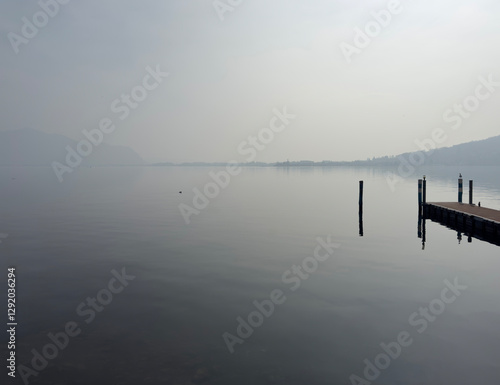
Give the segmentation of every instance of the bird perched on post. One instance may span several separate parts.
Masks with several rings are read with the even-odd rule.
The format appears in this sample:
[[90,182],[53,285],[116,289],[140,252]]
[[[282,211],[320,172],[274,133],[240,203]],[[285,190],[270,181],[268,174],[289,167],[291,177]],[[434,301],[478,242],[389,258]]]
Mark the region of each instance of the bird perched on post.
[[459,174],[459,178],[462,178],[462,174],[460,172]]

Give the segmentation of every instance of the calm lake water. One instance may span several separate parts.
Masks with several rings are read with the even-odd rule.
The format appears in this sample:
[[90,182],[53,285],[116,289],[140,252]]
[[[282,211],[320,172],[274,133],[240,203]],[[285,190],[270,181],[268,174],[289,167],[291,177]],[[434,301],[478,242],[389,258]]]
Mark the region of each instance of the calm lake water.
[[[475,181],[475,201],[500,210],[500,168],[429,168],[398,183],[392,192],[382,170],[354,168],[245,169],[187,225],[178,209],[181,203],[192,205],[194,187],[201,189],[210,180],[208,168],[80,168],[60,184],[49,168],[0,168],[0,233],[9,234],[0,244],[2,269],[0,302],[6,303],[6,267],[17,266],[17,363],[32,369],[33,354],[52,342],[48,334],[62,332],[69,321],[76,322],[80,330],[37,375],[27,379],[32,384],[351,384],[352,374],[364,378],[367,361],[387,368],[367,370],[378,384],[500,384],[500,248],[475,239],[458,243],[456,232],[427,220],[425,249],[417,235],[417,178],[427,174],[427,201],[456,201],[458,172]],[[252,302],[268,300],[273,290],[281,290],[283,303],[274,305],[274,311],[230,352],[222,334],[237,335],[238,316],[247,321],[249,314],[257,309]],[[305,260],[311,272],[296,290],[281,277],[294,266],[302,266]],[[109,300],[104,291],[116,273],[124,269],[133,279]],[[314,265],[312,258],[320,237],[339,244],[329,258]],[[364,237],[358,235],[358,180],[364,180]],[[100,293],[105,304],[91,318],[87,299]],[[441,300],[446,281],[459,284],[458,297],[446,289],[448,304]],[[394,358],[384,359],[382,343],[393,347]],[[412,342],[395,348],[400,333],[404,333]],[[0,350],[5,358],[7,335],[2,332]],[[434,305],[426,319],[419,311]],[[7,383],[23,383],[18,372],[16,380]]]

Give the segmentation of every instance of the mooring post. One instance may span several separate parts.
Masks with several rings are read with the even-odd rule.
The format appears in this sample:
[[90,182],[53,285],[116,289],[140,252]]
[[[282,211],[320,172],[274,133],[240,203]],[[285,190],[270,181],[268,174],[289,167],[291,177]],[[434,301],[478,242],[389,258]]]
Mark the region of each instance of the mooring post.
[[461,203],[462,203],[463,197],[463,180],[464,179],[460,178],[458,180],[458,202]]
[[359,181],[359,213],[358,211],[359,217],[359,235],[362,236],[364,235],[363,228],[363,186],[364,182],[363,181]]
[[425,206],[426,200],[426,180],[424,175],[423,182],[423,196],[422,201]]
[[423,214],[422,213],[422,179],[419,179],[418,182],[418,201],[419,215]]
[[360,211],[362,211],[363,201],[363,186],[364,182],[363,181],[359,181],[359,203]]
[[469,204],[473,205],[473,180],[469,180]]

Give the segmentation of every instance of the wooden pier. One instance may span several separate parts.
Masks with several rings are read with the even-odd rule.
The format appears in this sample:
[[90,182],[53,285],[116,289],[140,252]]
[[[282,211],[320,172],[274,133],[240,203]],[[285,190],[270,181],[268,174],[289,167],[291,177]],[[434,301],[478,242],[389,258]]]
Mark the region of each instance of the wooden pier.
[[479,239],[498,245],[500,245],[500,211],[469,204],[454,202],[432,202],[423,204],[423,214],[425,219],[429,219],[440,223],[450,228]]
[[[437,222],[468,236],[470,241],[472,237],[492,243],[500,246],[500,211],[479,206],[472,203],[472,191],[473,183],[469,180],[469,204],[462,203],[462,179],[459,179],[459,187],[458,202],[426,202],[425,194],[422,195],[422,180],[419,180],[419,213],[421,213],[423,220],[428,219]],[[425,179],[423,181],[425,186]]]
[[436,208],[447,209],[454,212],[462,213],[482,219],[486,221],[490,221],[500,225],[500,211],[488,208],[467,204],[451,202],[431,202],[426,204],[426,206],[435,206]]

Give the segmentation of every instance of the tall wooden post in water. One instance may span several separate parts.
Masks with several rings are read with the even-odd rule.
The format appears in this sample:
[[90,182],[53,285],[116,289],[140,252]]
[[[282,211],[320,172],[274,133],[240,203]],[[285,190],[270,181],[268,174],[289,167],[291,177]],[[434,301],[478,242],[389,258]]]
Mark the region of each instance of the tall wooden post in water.
[[469,180],[469,204],[473,205],[473,180]]
[[418,182],[418,200],[419,216],[422,215],[423,211],[422,202],[423,204],[423,189],[422,191],[423,186],[422,179],[419,179]]
[[426,178],[424,174],[423,179],[423,204],[427,203],[426,202]]
[[363,186],[364,182],[363,181],[359,181],[359,204],[360,210],[362,213],[363,199]]
[[363,186],[364,182],[363,181],[359,181],[359,228],[359,235],[362,236],[363,236],[364,232],[363,231]]
[[458,180],[458,203],[462,203],[463,195],[463,180],[464,179],[460,178]]

